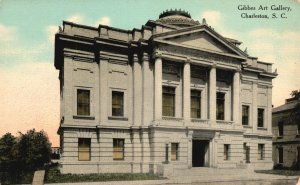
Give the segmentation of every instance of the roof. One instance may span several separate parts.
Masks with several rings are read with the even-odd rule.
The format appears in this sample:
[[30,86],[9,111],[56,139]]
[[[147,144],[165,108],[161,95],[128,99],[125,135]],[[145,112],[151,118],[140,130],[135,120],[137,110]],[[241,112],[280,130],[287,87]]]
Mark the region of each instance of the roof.
[[283,105],[279,106],[275,108],[273,108],[272,113],[276,113],[289,110],[293,109],[296,105],[298,103],[300,103],[300,100],[296,100],[288,102],[287,102]]

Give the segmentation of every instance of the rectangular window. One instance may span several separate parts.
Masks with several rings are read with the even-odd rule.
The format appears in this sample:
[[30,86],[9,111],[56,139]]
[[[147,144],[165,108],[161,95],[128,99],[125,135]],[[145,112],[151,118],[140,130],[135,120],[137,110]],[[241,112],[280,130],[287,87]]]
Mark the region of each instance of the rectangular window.
[[195,90],[191,91],[191,117],[194,118],[200,118],[201,116],[201,91],[198,91]]
[[82,115],[89,116],[90,114],[90,90],[78,89],[77,90],[77,115]]
[[243,105],[242,108],[242,125],[248,125],[249,123],[249,106]]
[[278,163],[283,163],[283,147],[279,147],[278,150]]
[[179,144],[177,143],[171,143],[171,160],[174,161],[178,160],[178,154]]
[[281,121],[279,122],[278,123],[278,136],[283,136],[284,129],[283,122]]
[[247,147],[246,143],[243,143],[243,160],[246,161],[247,157]]
[[175,115],[175,88],[169,87],[163,87],[163,93],[162,102],[163,116],[167,116],[174,117]]
[[264,127],[264,109],[260,108],[258,108],[258,127]]
[[264,160],[264,144],[258,144],[258,154],[257,159],[260,160]]
[[113,139],[113,160],[124,160],[124,139]]
[[300,162],[300,146],[298,146],[297,149],[297,162]]
[[124,92],[114,91],[112,91],[112,116],[124,116]]
[[224,160],[229,160],[229,155],[230,145],[228,144],[224,144]]
[[78,141],[78,160],[81,161],[88,161],[90,160],[91,148],[91,139],[89,138],[79,138]]
[[224,107],[225,99],[225,93],[217,92],[217,106],[216,110],[217,120],[224,120],[224,109],[225,105]]

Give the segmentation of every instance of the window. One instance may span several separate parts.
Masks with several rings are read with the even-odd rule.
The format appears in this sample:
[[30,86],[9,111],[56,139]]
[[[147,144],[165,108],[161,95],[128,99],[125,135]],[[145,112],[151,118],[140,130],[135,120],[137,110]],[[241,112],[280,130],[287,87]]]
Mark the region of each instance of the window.
[[249,123],[249,106],[243,105],[242,108],[242,125],[248,125]]
[[77,89],[77,115],[82,115],[89,116],[90,114],[90,91],[88,90],[81,89]]
[[169,87],[163,87],[163,98],[162,96],[163,100],[162,104],[163,112],[163,116],[167,116],[174,117],[175,115],[175,88]]
[[229,153],[230,145],[228,144],[224,144],[224,160],[229,160]]
[[297,149],[297,162],[300,162],[300,146],[298,146]]
[[113,139],[113,160],[124,160],[124,139]]
[[258,127],[264,127],[264,109],[258,108]]
[[124,111],[123,113],[124,105],[124,92],[114,91],[112,91],[112,116],[124,116]]
[[247,157],[247,147],[246,143],[243,143],[243,160],[246,161]]
[[78,141],[78,160],[81,161],[88,161],[90,160],[91,146],[90,148],[91,144],[91,139],[89,138],[79,138]]
[[169,144],[166,144],[165,147],[165,162],[168,163],[169,161]]
[[200,118],[201,116],[201,91],[197,91],[193,90],[192,92],[191,90],[191,117],[194,118]]
[[171,143],[171,160],[174,161],[178,160],[178,154],[179,144],[177,143]]
[[284,129],[283,122],[281,121],[279,122],[278,123],[278,136],[283,136]]
[[224,120],[224,107],[225,97],[225,93],[222,93],[218,92],[217,95],[217,108],[216,110],[217,120]]
[[300,123],[298,123],[297,128],[297,134],[300,135]]
[[259,160],[263,160],[264,158],[264,144],[258,144],[258,154],[257,159]]
[[283,163],[283,147],[278,147],[278,163]]

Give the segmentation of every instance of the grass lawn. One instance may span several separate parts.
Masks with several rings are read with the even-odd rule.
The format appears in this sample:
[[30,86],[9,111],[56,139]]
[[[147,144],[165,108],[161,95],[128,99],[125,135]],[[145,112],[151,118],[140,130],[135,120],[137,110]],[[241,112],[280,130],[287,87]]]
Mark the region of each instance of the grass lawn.
[[275,170],[256,170],[255,172],[259,173],[274,174],[278,175],[293,176],[300,176],[300,171],[292,170],[281,170],[277,169]]
[[50,169],[50,170],[46,172],[44,182],[47,183],[61,183],[82,182],[87,182],[108,181],[123,181],[144,180],[160,180],[165,178],[156,175],[148,174],[132,174],[128,173],[124,174],[60,174],[59,170],[55,169]]

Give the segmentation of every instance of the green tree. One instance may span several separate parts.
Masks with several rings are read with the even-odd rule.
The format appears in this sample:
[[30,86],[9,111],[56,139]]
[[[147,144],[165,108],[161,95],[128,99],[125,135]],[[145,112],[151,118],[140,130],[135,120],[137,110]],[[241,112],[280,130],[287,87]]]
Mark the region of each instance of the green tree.
[[47,134],[43,131],[36,132],[35,129],[31,129],[33,130],[29,130],[24,134],[20,133],[20,139],[17,146],[18,153],[18,157],[23,168],[29,170],[35,170],[44,166],[44,164],[50,162],[51,146]]
[[11,177],[18,173],[18,163],[16,157],[16,148],[17,140],[11,133],[7,133],[1,137],[0,140],[0,172],[1,182],[4,182],[8,180],[12,181]]
[[292,110],[290,116],[291,122],[298,122],[296,123],[300,124],[300,100],[299,102],[300,98],[300,90],[295,90],[291,92],[291,95],[292,99],[297,100],[298,100],[298,102]]

